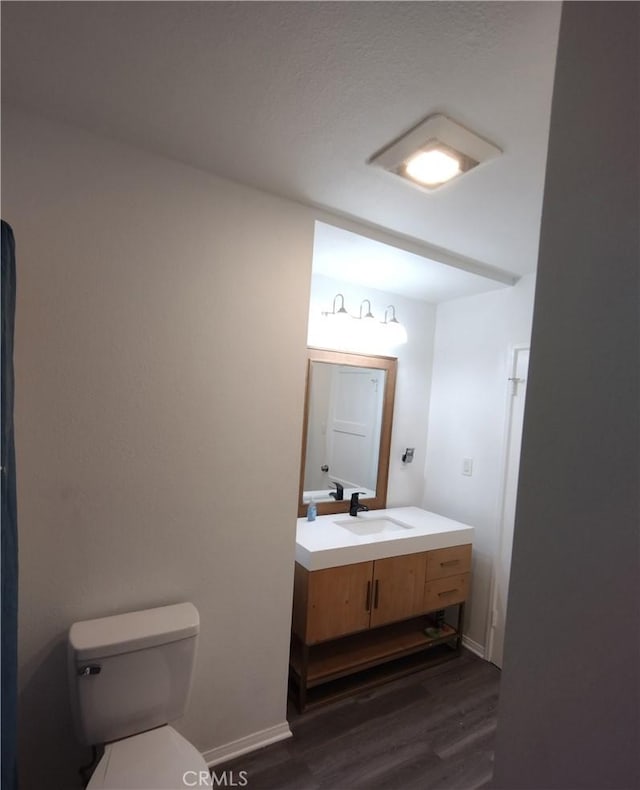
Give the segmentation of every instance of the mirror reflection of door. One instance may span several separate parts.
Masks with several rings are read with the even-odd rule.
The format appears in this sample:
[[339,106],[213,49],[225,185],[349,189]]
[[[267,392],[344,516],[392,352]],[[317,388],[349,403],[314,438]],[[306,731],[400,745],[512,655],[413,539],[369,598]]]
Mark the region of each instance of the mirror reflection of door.
[[374,492],[376,487],[381,413],[381,395],[384,389],[384,371],[343,366],[332,366],[328,427],[326,434],[326,452],[330,479],[347,487],[358,487]]
[[327,490],[339,483],[345,487],[365,489],[372,497],[376,490],[386,370],[313,361],[311,368],[308,429],[304,484],[305,491]]

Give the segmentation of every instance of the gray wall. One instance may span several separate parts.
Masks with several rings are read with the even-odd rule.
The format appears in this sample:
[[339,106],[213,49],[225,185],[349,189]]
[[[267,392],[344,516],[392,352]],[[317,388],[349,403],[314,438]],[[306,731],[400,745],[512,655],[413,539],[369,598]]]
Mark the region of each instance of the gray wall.
[[640,6],[636,3],[565,3],[563,10],[552,113],[531,356],[498,727],[495,788],[631,788],[640,786],[639,758],[640,661],[638,624],[639,580],[639,394],[638,269],[639,260],[638,59]]
[[257,741],[286,726],[285,712],[300,443],[305,377],[307,305],[311,272],[313,217],[307,209],[161,158],[66,127],[4,109],[3,114],[3,217],[13,225],[17,241],[18,291],[15,361],[20,553],[20,724],[22,789],[75,787],[77,767],[89,754],[78,747],[71,729],[66,676],[65,634],[72,621],[186,600],[194,601],[202,616],[199,655],[190,709],[177,726],[203,753],[252,735]]

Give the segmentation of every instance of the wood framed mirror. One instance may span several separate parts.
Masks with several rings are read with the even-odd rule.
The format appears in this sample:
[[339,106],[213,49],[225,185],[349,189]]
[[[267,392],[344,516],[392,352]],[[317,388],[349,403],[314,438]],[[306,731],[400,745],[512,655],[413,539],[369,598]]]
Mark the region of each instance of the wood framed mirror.
[[397,358],[359,354],[309,348],[302,444],[298,515],[305,517],[309,503],[313,497],[319,515],[348,512],[352,492],[361,492],[360,499],[370,510],[386,508],[391,436],[397,369]]

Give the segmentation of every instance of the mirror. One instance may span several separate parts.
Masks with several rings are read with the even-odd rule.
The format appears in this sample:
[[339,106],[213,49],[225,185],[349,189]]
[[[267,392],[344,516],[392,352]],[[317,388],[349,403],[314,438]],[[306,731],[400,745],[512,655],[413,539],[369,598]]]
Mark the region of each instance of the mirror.
[[316,502],[318,514],[348,512],[351,493],[361,492],[360,499],[371,509],[380,509],[386,506],[390,445],[397,365],[396,358],[346,353],[309,348],[298,515],[304,517],[311,497]]

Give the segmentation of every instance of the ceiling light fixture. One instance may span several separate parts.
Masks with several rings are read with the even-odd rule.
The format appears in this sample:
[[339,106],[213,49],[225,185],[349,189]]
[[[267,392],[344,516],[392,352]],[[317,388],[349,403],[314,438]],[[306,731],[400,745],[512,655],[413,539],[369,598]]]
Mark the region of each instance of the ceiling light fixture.
[[380,167],[403,178],[419,188],[431,190],[436,188],[482,163],[498,156],[502,153],[499,148],[444,115],[432,115],[371,157],[367,163]]
[[459,157],[435,148],[427,151],[421,151],[410,158],[405,164],[406,176],[424,185],[433,187],[451,179],[461,172]]

